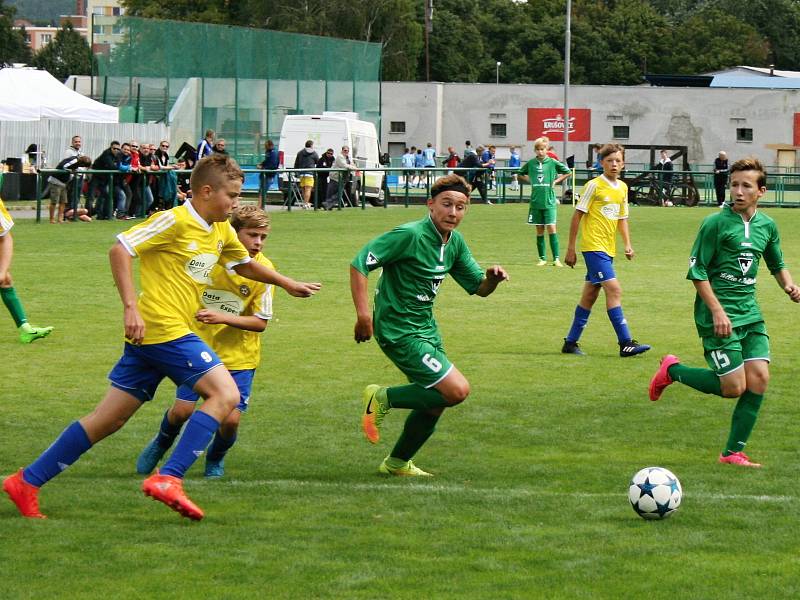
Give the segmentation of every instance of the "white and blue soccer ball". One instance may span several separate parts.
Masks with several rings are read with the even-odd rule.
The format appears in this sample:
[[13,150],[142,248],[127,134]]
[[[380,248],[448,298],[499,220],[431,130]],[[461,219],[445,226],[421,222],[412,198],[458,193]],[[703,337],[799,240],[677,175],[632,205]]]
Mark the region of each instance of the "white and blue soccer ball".
[[672,515],[680,506],[682,499],[682,487],[676,476],[670,471],[661,467],[647,467],[637,472],[630,481],[628,497],[632,507],[637,514],[643,518],[651,520],[664,519]]

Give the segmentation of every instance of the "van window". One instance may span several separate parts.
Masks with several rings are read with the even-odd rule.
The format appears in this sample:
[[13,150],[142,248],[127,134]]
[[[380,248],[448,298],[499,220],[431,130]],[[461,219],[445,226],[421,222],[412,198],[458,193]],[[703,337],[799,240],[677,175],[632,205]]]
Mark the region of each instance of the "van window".
[[376,140],[373,138],[357,134],[353,134],[352,141],[351,155],[356,159],[374,164],[378,164],[378,149]]

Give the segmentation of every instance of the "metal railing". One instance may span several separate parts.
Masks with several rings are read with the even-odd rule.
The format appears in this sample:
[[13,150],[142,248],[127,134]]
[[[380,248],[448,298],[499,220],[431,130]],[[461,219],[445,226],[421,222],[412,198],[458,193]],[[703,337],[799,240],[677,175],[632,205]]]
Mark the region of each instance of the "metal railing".
[[[384,167],[358,170],[353,176],[350,190],[346,185],[339,185],[334,208],[340,210],[349,206],[365,209],[367,204],[378,206],[407,206],[426,202],[435,179],[449,173],[458,173],[466,177],[480,173],[485,194],[477,186],[473,186],[473,200],[484,199],[494,204],[528,202],[530,195],[530,184],[519,182],[514,185],[512,176],[518,169],[505,167],[490,169]],[[300,173],[311,173],[314,178],[314,189],[311,196],[312,209],[323,209],[326,175],[332,171],[340,172],[340,180],[351,171],[324,168],[268,170],[246,167],[243,196],[256,196],[261,207],[274,203],[275,197],[290,211],[302,201],[302,196],[296,188]],[[169,172],[178,175],[190,172],[176,169],[140,173],[89,169],[76,172],[71,182],[68,208],[73,210],[72,220],[76,219],[86,176],[99,176],[108,179],[89,184],[87,202],[104,218],[113,218],[116,190],[123,187],[114,183],[130,175],[139,176],[135,188],[131,188],[131,198],[135,192],[139,201],[133,217],[145,217],[147,210],[145,189],[151,176],[156,178],[160,186]],[[800,173],[768,174],[768,191],[759,203],[764,206],[800,207]],[[672,171],[673,180],[691,183],[696,190],[696,201],[687,205],[716,205],[713,171],[692,171]],[[573,169],[573,176],[561,185],[561,203],[572,202],[578,197],[572,190],[578,190],[598,173],[590,169]],[[36,173],[36,221],[41,222],[43,195],[49,176],[68,172],[45,168]],[[663,172],[656,170],[625,170],[624,179],[642,181],[651,186],[659,186]],[[380,174],[380,194],[366,195],[369,174]],[[178,203],[176,196],[171,196],[159,208],[171,208]],[[641,186],[628,186],[631,192],[641,193]],[[663,189],[657,192],[663,196]]]

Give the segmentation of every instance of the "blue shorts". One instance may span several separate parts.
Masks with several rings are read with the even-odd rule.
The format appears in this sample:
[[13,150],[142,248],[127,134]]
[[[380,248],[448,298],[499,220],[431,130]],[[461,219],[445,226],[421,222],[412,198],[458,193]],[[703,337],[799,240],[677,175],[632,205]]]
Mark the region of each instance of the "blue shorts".
[[222,363],[214,351],[195,334],[191,333],[177,339],[159,344],[135,345],[126,342],[122,356],[109,374],[111,385],[134,396],[144,402],[152,399],[161,380],[166,376],[178,386],[186,385],[191,387],[205,374]]
[[587,270],[585,280],[595,285],[600,285],[604,282],[610,280],[615,279],[616,275],[613,266],[613,258],[604,252],[598,251],[592,251],[588,252],[582,252]]
[[[243,413],[247,411],[255,372],[255,369],[248,369],[244,370],[237,370],[229,371],[237,386],[240,394],[240,401],[236,408],[239,412]],[[196,402],[199,398],[199,394],[194,391],[190,385],[180,385],[176,391],[176,399],[189,402]]]

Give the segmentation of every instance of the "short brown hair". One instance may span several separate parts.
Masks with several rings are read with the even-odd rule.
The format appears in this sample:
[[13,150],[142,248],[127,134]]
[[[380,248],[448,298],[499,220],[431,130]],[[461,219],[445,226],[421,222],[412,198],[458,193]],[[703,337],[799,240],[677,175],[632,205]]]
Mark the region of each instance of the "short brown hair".
[[231,158],[227,154],[215,153],[199,160],[196,164],[192,172],[190,179],[190,188],[196,190],[205,185],[217,186],[222,180],[235,180],[244,181],[244,175],[236,161]]
[[451,190],[464,192],[468,200],[472,189],[469,183],[460,175],[454,173],[452,174],[441,177],[435,181],[431,188],[431,198],[435,198],[436,196],[444,191]]
[[269,231],[271,223],[270,216],[263,210],[257,206],[253,205],[240,206],[241,207],[234,211],[231,217],[231,224],[236,231],[247,228],[265,228]]
[[733,172],[744,171],[756,171],[759,173],[757,181],[758,188],[766,187],[767,174],[765,168],[758,158],[754,157],[747,157],[734,162],[731,166],[729,172],[732,177]]
[[620,152],[624,160],[625,154],[625,149],[622,145],[614,143],[608,143],[599,148],[598,154],[601,160],[612,154],[616,152]]

